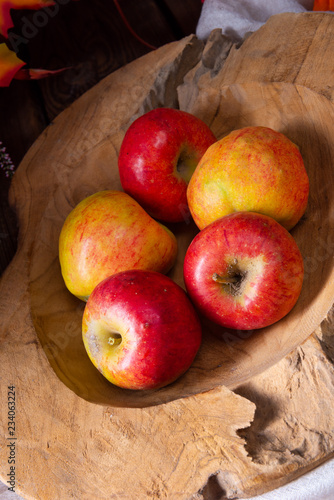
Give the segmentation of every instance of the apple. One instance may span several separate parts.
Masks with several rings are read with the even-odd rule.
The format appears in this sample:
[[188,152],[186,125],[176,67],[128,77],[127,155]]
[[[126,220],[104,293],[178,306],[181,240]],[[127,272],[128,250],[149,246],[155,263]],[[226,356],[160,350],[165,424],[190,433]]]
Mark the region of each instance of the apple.
[[79,298],[86,301],[97,284],[109,275],[129,269],[141,269],[167,273],[175,263],[177,252],[177,242],[173,233],[167,228],[150,217],[140,205],[127,194],[121,191],[107,190],[98,192],[82,200],[68,215],[63,225],[59,239],[59,257],[62,275],[66,285],[70,292]]
[[281,225],[269,216],[250,212],[238,212],[218,219],[197,234],[188,247],[184,261],[184,279],[187,291],[196,308],[207,318],[217,324],[227,328],[246,330],[252,330],[268,326],[278,321],[288,314],[296,303],[301,291],[304,273],[301,253],[292,235]]
[[121,144],[118,161],[120,179],[124,191],[131,195],[154,218],[167,222],[178,222],[189,218],[189,212],[186,193],[188,183],[200,159],[210,145],[217,140],[208,126],[200,119],[190,113],[180,110],[168,108],[157,108],[146,113],[135,120],[128,129]]
[[296,224],[304,213],[307,205],[309,190],[309,180],[299,148],[283,134],[267,127],[257,126],[249,126],[232,132],[209,147],[199,163],[188,185],[187,194],[188,205],[192,216],[198,228],[202,229],[217,219],[234,212],[249,211],[265,214],[273,218],[289,230]]
[[82,323],[83,342],[89,357],[97,369],[112,383],[122,388],[139,390],[161,388],[176,380],[190,367],[200,346],[202,334],[200,321],[196,312],[185,291],[170,278],[160,273],[140,270],[131,270],[118,273],[103,280],[92,292],[85,306]]

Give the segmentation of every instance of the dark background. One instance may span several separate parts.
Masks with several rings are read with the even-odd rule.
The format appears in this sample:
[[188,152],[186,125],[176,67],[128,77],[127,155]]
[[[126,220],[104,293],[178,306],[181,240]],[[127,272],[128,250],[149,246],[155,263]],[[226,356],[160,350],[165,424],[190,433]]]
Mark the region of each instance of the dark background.
[[[0,138],[16,168],[32,144],[48,124],[62,111],[81,95],[104,77],[133,60],[153,50],[136,38],[126,25],[117,7],[117,2],[127,21],[136,34],[149,45],[157,48],[195,32],[202,6],[201,0],[120,0],[56,0],[58,5],[40,15],[35,14],[43,11],[11,11],[15,26],[10,31],[10,42],[20,58],[27,63],[29,67],[56,70],[60,68],[70,68],[61,73],[42,80],[13,80],[8,88],[0,88]],[[15,216],[8,204],[8,190],[11,182],[0,168],[0,276],[15,254],[18,229]]]

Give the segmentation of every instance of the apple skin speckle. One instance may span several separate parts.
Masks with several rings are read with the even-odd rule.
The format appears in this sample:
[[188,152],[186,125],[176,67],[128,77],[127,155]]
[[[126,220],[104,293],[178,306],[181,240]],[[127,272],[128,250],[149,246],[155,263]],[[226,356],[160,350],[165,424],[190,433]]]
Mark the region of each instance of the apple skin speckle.
[[[193,306],[185,291],[167,276],[157,272],[138,270],[131,270],[118,273],[105,279],[94,289],[87,302],[83,317],[82,332],[85,348],[92,362],[110,382],[123,388],[138,390],[161,388],[171,383],[189,369],[200,347],[202,335],[201,323]],[[108,341],[111,332],[117,332],[122,341],[111,346]]]
[[202,229],[219,218],[232,213],[245,211],[265,214],[275,219],[288,230],[295,226],[306,210],[309,193],[309,180],[302,156],[297,146],[285,135],[268,127],[256,126],[249,126],[232,132],[209,147],[198,164],[187,188],[187,200],[191,214],[197,226]]
[[167,222],[179,222],[185,220],[189,215],[186,192],[189,181],[199,161],[209,146],[215,142],[216,138],[206,123],[192,114],[181,110],[169,108],[156,108],[142,115],[133,122],[128,129],[122,142],[118,159],[119,174],[123,189],[141,204],[140,205],[154,218]]
[[217,324],[227,328],[243,330],[252,330],[268,326],[278,321],[288,314],[294,306],[300,294],[304,276],[303,259],[299,249],[291,234],[275,220],[267,216],[250,212],[238,212],[218,219],[197,234],[188,248],[184,262],[184,279],[187,290],[196,308],[205,316]]
[[110,275],[130,269],[140,269],[166,273],[171,269],[175,262],[177,254],[177,242],[173,233],[167,228],[153,219],[135,200],[125,193],[120,191],[106,190],[94,194],[81,201],[71,212],[66,219],[61,231],[59,241],[59,258],[63,277],[68,290],[85,302],[94,288],[99,282]]

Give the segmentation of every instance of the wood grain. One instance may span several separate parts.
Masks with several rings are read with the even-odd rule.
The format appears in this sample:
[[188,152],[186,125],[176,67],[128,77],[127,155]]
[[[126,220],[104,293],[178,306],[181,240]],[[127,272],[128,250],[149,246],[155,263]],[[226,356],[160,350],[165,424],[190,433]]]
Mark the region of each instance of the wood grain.
[[[192,36],[160,48],[112,74],[78,99],[49,126],[25,156],[11,189],[11,203],[17,210],[20,232],[18,253],[0,282],[1,341],[0,368],[5,385],[16,384],[19,393],[17,423],[20,433],[17,451],[22,461],[17,490],[27,498],[139,498],[198,499],[243,498],[275,488],[323,462],[334,454],[334,417],[332,411],[334,395],[332,285],[333,228],[331,191],[333,182],[333,106],[331,85],[334,21],[329,14],[305,15],[274,15],[264,27],[248,38],[240,48],[232,47],[215,31],[205,47]],[[87,364],[80,342],[80,320],[83,305],[67,293],[60,276],[56,250],[60,226],[70,208],[93,190],[119,185],[116,166],[117,153],[126,128],[136,116],[157,105],[179,106],[202,117],[219,137],[244,124],[266,124],[283,131],[300,146],[312,184],[308,211],[294,232],[307,264],[304,290],[297,306],[281,324],[262,332],[208,335],[191,371],[169,388],[153,393],[129,394],[111,387]],[[188,221],[174,228],[183,250],[197,229]],[[181,252],[172,277],[180,283]],[[1,478],[6,476],[6,455],[1,449]],[[328,73],[320,76],[314,69],[314,59],[309,57],[310,50],[318,58],[317,69]],[[289,40],[284,42],[284,55],[276,42],[289,32]],[[1,409],[2,435],[6,435],[6,413]],[[226,61],[215,54],[230,51]],[[326,45],[321,39],[326,31]]]

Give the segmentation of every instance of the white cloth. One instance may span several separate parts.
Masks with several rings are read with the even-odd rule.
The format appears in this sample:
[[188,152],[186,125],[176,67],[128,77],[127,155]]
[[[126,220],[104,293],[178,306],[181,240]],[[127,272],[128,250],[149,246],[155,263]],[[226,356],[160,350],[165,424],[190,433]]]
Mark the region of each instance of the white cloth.
[[240,41],[244,37],[246,33],[255,31],[261,27],[268,19],[271,15],[287,12],[293,12],[298,13],[313,9],[314,0],[205,0],[197,26],[196,33],[199,39],[206,39],[214,28],[221,28],[223,34],[227,36],[234,42]]
[[[235,42],[242,40],[246,33],[256,31],[273,15],[285,12],[305,12],[313,9],[314,0],[205,0],[197,27],[196,33],[199,38],[205,40],[213,29],[221,28],[223,34]],[[262,495],[254,497],[248,500],[334,500],[334,458],[315,469],[305,474],[299,478],[281,487]]]
[[250,498],[247,500],[334,500],[334,459],[331,459],[323,464],[323,465],[305,474],[299,478],[283,486],[265,494]]

